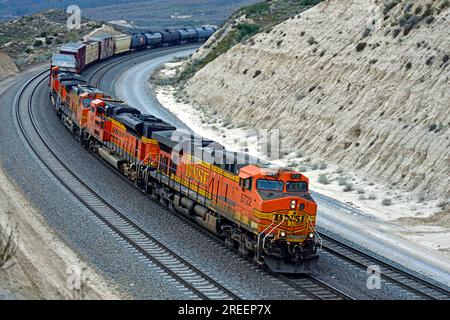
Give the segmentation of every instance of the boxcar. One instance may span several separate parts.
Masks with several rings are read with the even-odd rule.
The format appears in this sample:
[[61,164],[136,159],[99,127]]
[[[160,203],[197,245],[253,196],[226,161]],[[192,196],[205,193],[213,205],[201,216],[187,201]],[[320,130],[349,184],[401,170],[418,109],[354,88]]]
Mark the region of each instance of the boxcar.
[[162,34],[159,32],[148,32],[150,33],[145,33],[145,36],[147,40],[147,47],[149,47],[153,48],[162,46],[163,38]]
[[66,71],[76,73],[77,71],[77,65],[75,57],[73,55],[63,54],[53,54],[52,58],[51,67],[58,67],[62,71]]
[[197,32],[193,29],[180,29],[176,31],[178,31],[180,35],[180,43],[184,44],[187,43],[193,43],[198,41],[198,36]]
[[99,60],[103,60],[112,57],[114,54],[114,37],[111,35],[104,35],[100,36],[92,37],[88,40],[96,41],[100,43],[99,58]]
[[115,55],[127,52],[129,52],[131,47],[132,38],[130,35],[122,34],[114,36],[114,53]]
[[81,43],[69,43],[62,45],[60,49],[60,54],[65,54],[74,56],[76,61],[76,66],[77,72],[79,72],[83,70],[85,66],[86,54],[86,48],[85,44]]
[[86,66],[97,61],[99,59],[100,47],[100,43],[97,41],[87,41],[85,42],[86,48],[86,53],[85,66]]
[[167,29],[161,32],[163,43],[162,41],[163,46],[176,45],[180,43],[180,35],[179,31],[175,30],[169,30]]
[[147,46],[147,39],[145,35],[141,33],[136,33],[138,34],[133,34],[131,41],[131,50],[142,50],[146,48]]

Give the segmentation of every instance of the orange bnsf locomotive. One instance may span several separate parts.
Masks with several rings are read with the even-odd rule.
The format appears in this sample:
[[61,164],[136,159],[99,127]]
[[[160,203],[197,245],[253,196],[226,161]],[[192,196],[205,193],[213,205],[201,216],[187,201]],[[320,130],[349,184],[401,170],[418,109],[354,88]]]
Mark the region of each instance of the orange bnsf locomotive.
[[88,85],[82,76],[53,67],[50,76],[50,98],[58,116],[84,146],[98,155],[166,208],[184,215],[206,229],[225,240],[226,244],[274,271],[282,273],[305,273],[314,268],[317,261],[317,234],[315,230],[317,206],[309,192],[309,180],[300,173],[276,168],[246,154],[227,151],[220,145],[211,141],[195,138],[150,115],[146,115],[97,89]]

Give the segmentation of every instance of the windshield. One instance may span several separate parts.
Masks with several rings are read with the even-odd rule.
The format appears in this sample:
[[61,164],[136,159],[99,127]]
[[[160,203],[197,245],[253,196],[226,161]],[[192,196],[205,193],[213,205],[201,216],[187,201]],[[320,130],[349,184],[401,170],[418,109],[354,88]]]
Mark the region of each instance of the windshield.
[[308,190],[308,184],[305,182],[287,182],[286,186],[287,188],[287,192],[307,192]]
[[261,179],[257,181],[257,188],[260,190],[277,191],[282,192],[284,187],[284,183],[282,181],[268,180],[261,180]]
[[85,98],[84,100],[83,98],[83,107],[85,108],[89,108],[90,106],[90,102],[91,104],[92,99]]

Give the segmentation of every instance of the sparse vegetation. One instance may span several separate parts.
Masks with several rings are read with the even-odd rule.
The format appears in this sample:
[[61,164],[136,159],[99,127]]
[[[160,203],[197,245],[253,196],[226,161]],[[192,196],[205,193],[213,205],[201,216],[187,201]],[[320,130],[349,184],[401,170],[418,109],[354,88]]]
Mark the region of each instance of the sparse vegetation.
[[35,47],[41,47],[43,44],[44,43],[40,40],[36,40],[33,45]]
[[261,76],[262,71],[260,70],[256,70],[254,76],[253,74],[253,78],[255,78],[259,76],[260,74]]
[[370,194],[367,199],[370,200],[376,200],[377,198],[374,194]]
[[319,165],[318,169],[321,170],[326,170],[328,167],[326,163],[323,162],[322,161]]
[[63,10],[49,10],[44,12],[22,17],[14,21],[6,21],[0,23],[0,50],[4,52],[13,59],[16,65],[19,69],[26,65],[41,62],[47,60],[60,44],[79,40],[86,34],[92,31],[99,26],[98,22],[93,21],[83,18],[82,21],[83,24],[81,30],[68,30],[66,26],[66,21],[68,16]]
[[338,179],[338,185],[341,186],[345,186],[347,184],[347,180],[344,178],[342,177]]
[[322,184],[326,185],[330,184],[330,182],[326,174],[321,174],[318,179],[318,182]]
[[401,0],[393,0],[386,2],[383,10],[383,14],[386,16],[389,12],[401,2]]
[[310,36],[312,37],[308,38],[307,42],[309,45],[313,45],[317,44],[317,43],[314,37]]
[[439,6],[440,9],[443,10],[444,10],[450,6],[450,1],[448,0],[443,0]]
[[17,250],[17,247],[14,241],[15,233],[16,229],[11,227],[9,222],[4,230],[0,226],[0,270],[4,268],[7,264],[7,263],[11,261],[15,255]]
[[[241,42],[253,40],[253,36],[259,33],[270,33],[276,25],[297,15],[313,5],[318,4],[321,0],[303,0],[299,1],[266,1],[245,7],[237,11],[230,17],[230,22],[245,16],[246,19],[234,25],[229,33],[220,40],[213,44],[210,52],[202,59],[195,61],[191,61],[187,67],[178,76],[178,81],[183,84],[188,79],[198,71],[234,46]],[[282,45],[282,39],[275,43],[279,47]],[[285,36],[286,33],[281,32],[281,36]]]
[[354,190],[354,187],[352,183],[348,182],[349,183],[346,183],[344,188],[343,189],[344,192],[350,192]]
[[449,204],[449,202],[445,200],[438,202],[437,207],[443,209],[445,209]]
[[365,42],[360,42],[356,47],[356,51],[358,52],[362,51],[367,47],[367,43]]

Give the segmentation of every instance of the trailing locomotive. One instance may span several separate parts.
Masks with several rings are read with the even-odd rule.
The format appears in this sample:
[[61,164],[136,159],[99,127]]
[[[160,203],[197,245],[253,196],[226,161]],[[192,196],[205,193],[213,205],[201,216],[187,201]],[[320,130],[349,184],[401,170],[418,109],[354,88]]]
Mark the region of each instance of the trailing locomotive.
[[87,84],[84,78],[69,68],[52,66],[50,77],[50,99],[58,117],[85,147],[97,154],[118,171],[168,209],[184,215],[224,240],[226,244],[274,271],[284,273],[306,273],[315,268],[317,260],[318,235],[315,230],[317,206],[309,192],[309,179],[300,173],[274,167],[267,163],[243,153],[230,152],[215,142],[192,136],[151,115],[146,115],[134,108]]

